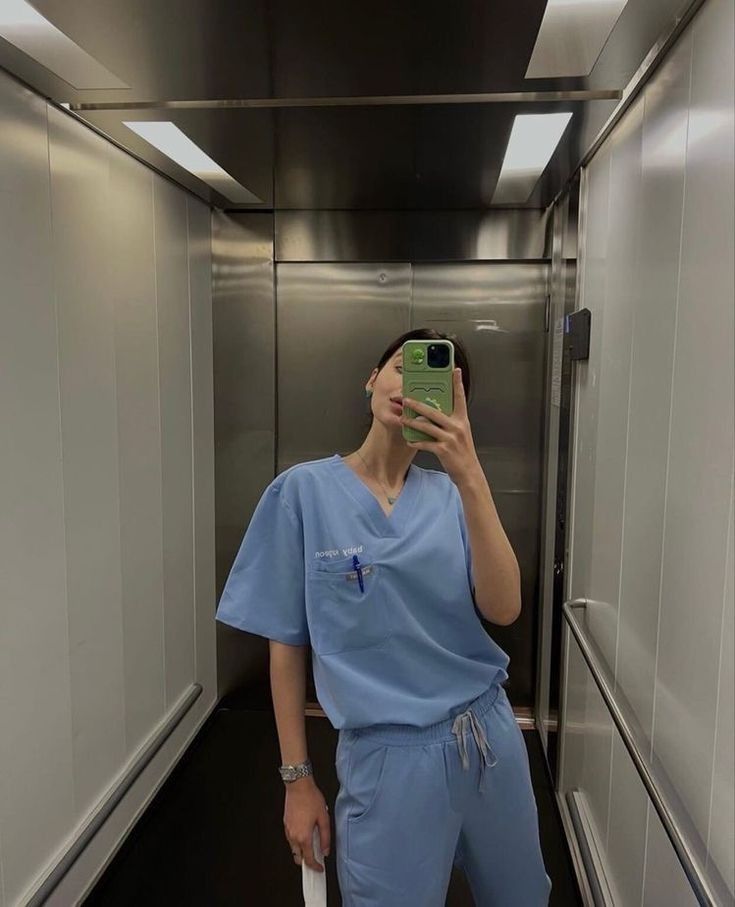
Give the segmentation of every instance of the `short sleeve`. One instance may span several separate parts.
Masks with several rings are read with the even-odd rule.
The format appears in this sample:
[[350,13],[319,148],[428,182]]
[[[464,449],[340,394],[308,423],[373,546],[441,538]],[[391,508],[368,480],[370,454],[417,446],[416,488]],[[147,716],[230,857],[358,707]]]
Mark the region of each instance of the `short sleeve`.
[[227,580],[216,613],[217,620],[242,630],[293,645],[307,645],[310,641],[305,610],[303,533],[299,519],[280,493],[279,487],[271,483],[259,501],[246,531]]
[[468,579],[474,600],[475,587],[472,566],[472,557],[468,531],[467,529],[461,497],[455,485],[454,490],[455,501],[457,508],[463,547],[464,548]]

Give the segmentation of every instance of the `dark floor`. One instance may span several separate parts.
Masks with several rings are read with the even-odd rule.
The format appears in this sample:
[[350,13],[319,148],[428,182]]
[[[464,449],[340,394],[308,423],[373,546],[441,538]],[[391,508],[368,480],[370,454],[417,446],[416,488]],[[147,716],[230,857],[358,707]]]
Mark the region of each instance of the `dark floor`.
[[[284,788],[277,771],[280,755],[274,716],[268,709],[216,709],[89,897],[83,907],[169,907],[292,907],[303,907],[301,868],[294,864],[282,829]],[[557,907],[581,904],[537,733],[525,730],[538,809],[545,862],[553,883],[550,905]],[[325,718],[306,718],[308,748],[316,779],[332,811],[339,786],[334,768],[337,733]],[[454,868],[446,907],[471,907],[474,903],[462,873]],[[341,905],[332,842],[332,855],[327,860],[327,886],[329,907]]]

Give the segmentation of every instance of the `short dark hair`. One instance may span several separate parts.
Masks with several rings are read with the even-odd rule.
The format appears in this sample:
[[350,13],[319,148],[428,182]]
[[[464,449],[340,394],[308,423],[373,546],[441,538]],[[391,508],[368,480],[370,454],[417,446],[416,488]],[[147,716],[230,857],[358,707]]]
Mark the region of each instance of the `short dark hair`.
[[[410,339],[433,340],[449,340],[453,343],[455,352],[454,356],[455,366],[461,368],[463,388],[469,406],[471,385],[471,374],[469,360],[465,347],[454,333],[442,333],[430,328],[418,328],[403,334],[391,342],[378,361],[377,366],[379,372],[404,342]],[[372,418],[368,417],[371,425]]]

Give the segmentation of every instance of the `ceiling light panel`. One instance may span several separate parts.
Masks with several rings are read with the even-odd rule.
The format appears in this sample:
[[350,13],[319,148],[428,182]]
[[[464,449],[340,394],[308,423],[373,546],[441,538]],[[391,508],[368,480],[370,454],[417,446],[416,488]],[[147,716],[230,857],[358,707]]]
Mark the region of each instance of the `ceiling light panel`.
[[168,121],[125,121],[123,124],[176,163],[209,185],[232,202],[248,204],[263,204],[262,200],[239,183],[213,160],[173,123]]
[[548,0],[545,12],[526,74],[526,78],[546,78],[584,76],[589,75],[628,0]]
[[572,116],[572,112],[547,114],[516,115],[499,177],[492,200],[493,204],[513,204],[526,202],[554,152]]
[[72,86],[77,89],[126,89],[130,87],[114,75],[45,18],[26,0],[0,0],[0,36]]

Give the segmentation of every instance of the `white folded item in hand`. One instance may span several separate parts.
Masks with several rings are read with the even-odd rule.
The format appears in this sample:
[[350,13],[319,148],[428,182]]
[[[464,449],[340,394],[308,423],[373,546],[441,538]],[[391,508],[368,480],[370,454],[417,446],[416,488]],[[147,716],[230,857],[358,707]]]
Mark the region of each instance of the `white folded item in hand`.
[[[302,878],[304,902],[305,907],[327,907],[326,884],[326,867],[322,873],[314,870],[308,866],[302,856]],[[324,865],[324,861],[320,843],[319,828],[317,824],[314,827],[312,840],[314,857],[320,864]]]

